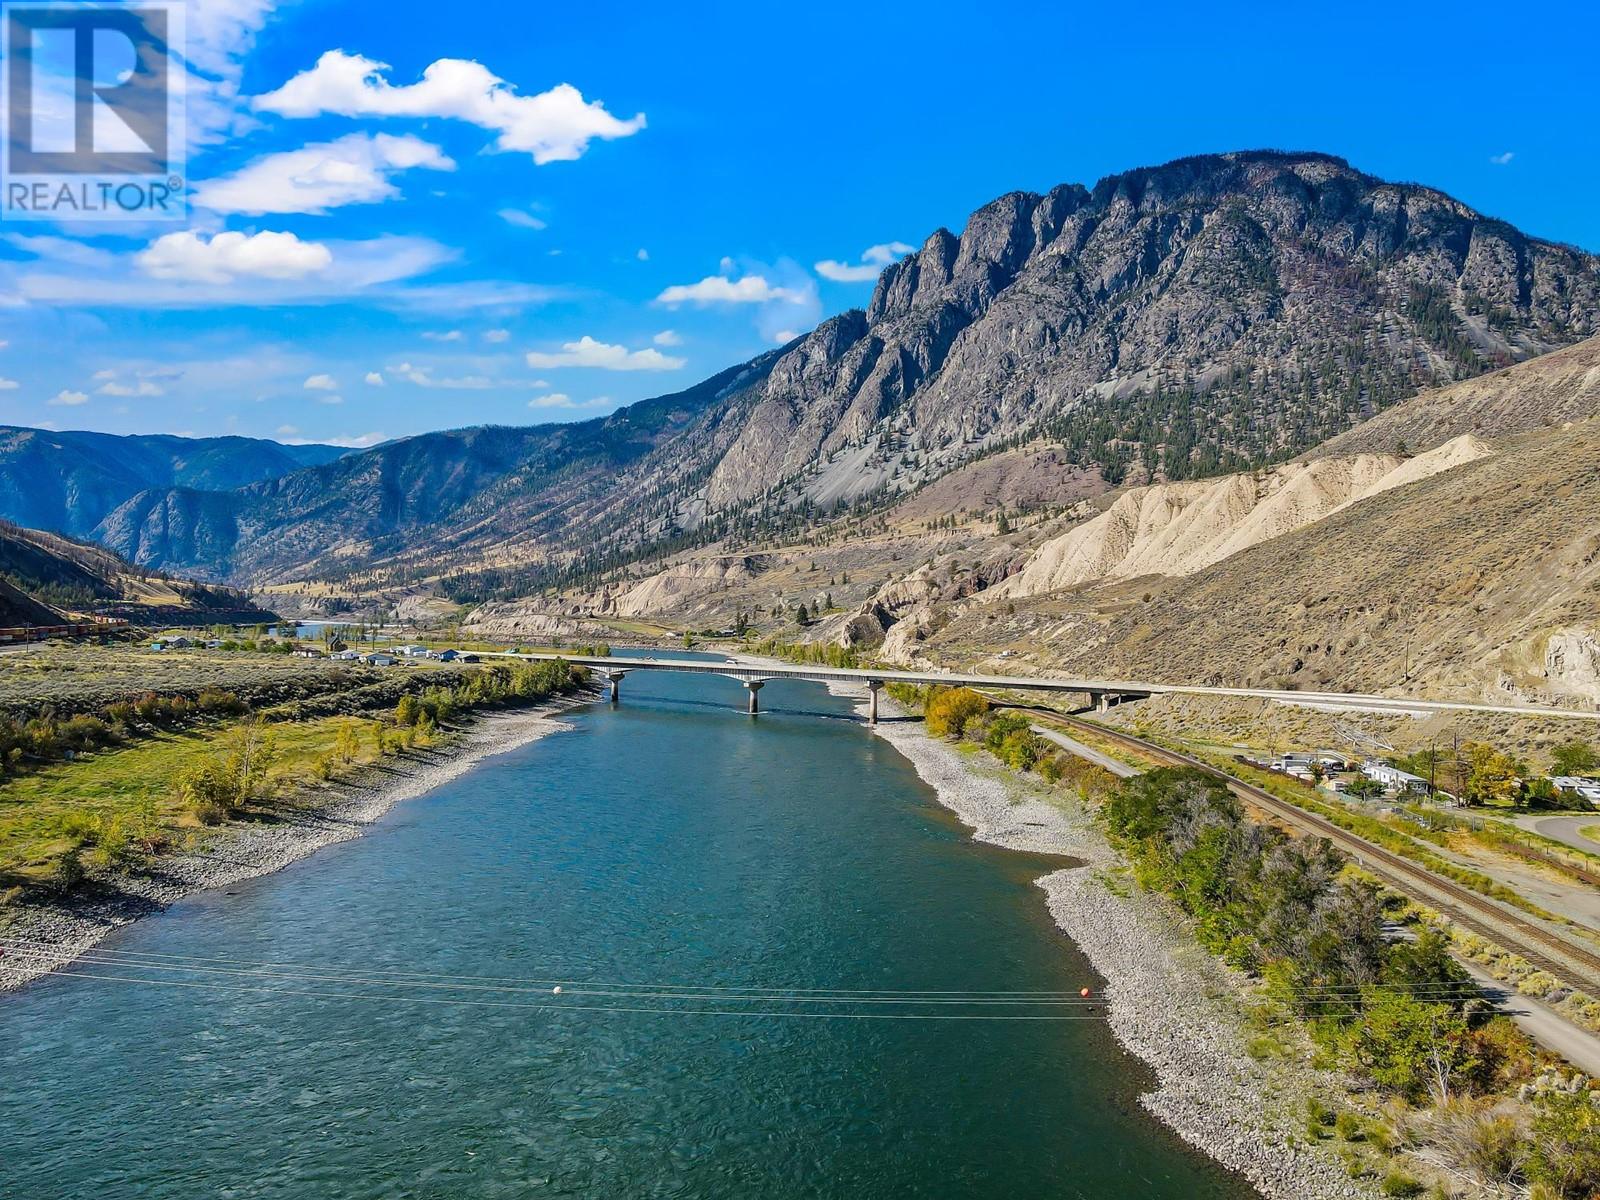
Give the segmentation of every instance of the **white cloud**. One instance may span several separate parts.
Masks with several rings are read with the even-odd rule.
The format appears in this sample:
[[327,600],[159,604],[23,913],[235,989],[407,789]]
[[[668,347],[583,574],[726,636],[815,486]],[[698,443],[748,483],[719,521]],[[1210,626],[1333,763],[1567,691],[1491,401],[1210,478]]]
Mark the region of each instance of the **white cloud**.
[[899,241],[871,246],[861,256],[863,261],[880,265],[886,265],[913,252],[916,247]]
[[20,386],[19,382],[8,378],[0,377],[0,391],[9,391],[18,389]]
[[[316,444],[329,445],[345,448],[369,448],[389,440],[386,434],[379,432],[374,432],[361,435],[332,437],[314,439]],[[294,444],[306,444],[303,440]]]
[[682,344],[682,338],[674,330],[668,329],[655,334],[652,340],[655,345],[663,347],[675,347]]
[[276,433],[280,436],[293,436],[299,434],[300,430],[295,426],[286,424],[278,427]]
[[384,377],[379,371],[371,371],[366,373],[364,380],[367,385],[380,387],[387,385]]
[[784,345],[800,336],[798,331],[785,329],[777,331],[772,337],[774,343],[780,345]]
[[79,391],[62,390],[54,397],[46,402],[51,406],[68,406],[73,407],[82,405],[88,402],[89,397],[86,393]]
[[863,252],[859,264],[850,264],[834,260],[825,260],[815,263],[815,270],[825,278],[837,282],[862,282],[875,280],[885,266],[912,252],[915,248],[903,242],[893,242],[873,245]]
[[218,233],[209,240],[191,230],[163,235],[137,255],[137,261],[147,274],[159,279],[225,284],[241,276],[283,280],[299,279],[326,270],[334,259],[326,244],[301,241],[294,233],[265,231],[247,235],[239,232]]
[[650,260],[648,250],[644,248],[637,249],[636,256],[637,260],[642,262]]
[[315,390],[332,392],[338,390],[338,383],[328,374],[320,373],[311,375],[304,381],[303,388],[307,390]]
[[315,397],[316,403],[327,406],[338,406],[343,404],[344,400],[342,396],[337,394],[322,394]]
[[[0,261],[0,298],[67,307],[213,308],[234,305],[256,308],[280,305],[330,303],[360,298],[406,310],[446,312],[496,306],[513,307],[542,302],[554,295],[551,289],[492,280],[419,287],[398,285],[454,259],[456,252],[427,238],[390,235],[355,241],[300,242],[291,234],[219,234],[210,240],[188,231],[165,235],[143,252],[127,254],[58,239],[28,239],[25,246],[12,237],[12,244],[43,261]],[[322,262],[322,268],[296,273]],[[244,268],[264,268],[252,274]]]
[[486,331],[482,334],[483,340],[492,344],[500,344],[508,341],[511,335],[509,331],[505,329],[491,329]]
[[116,378],[117,372],[112,369],[102,369],[95,372],[91,377],[92,381],[99,382],[111,380]]
[[529,153],[538,164],[579,159],[595,137],[607,140],[630,136],[646,126],[643,113],[625,121],[609,114],[600,102],[586,102],[577,88],[564,83],[538,95],[524,96],[479,63],[458,59],[438,59],[427,67],[418,83],[395,87],[383,76],[389,65],[334,49],[323,54],[313,68],[293,77],[277,90],[254,98],[255,109],[290,117],[312,117],[328,113],[350,116],[440,117],[458,119],[497,133],[497,150]]
[[1507,165],[1512,161],[1515,156],[1513,151],[1507,151],[1491,156],[1489,161],[1493,164],[1498,165]]
[[463,332],[457,329],[445,331],[424,331],[421,336],[426,340],[441,342],[460,342],[463,338]]
[[577,406],[568,395],[561,393],[552,393],[532,398],[528,402],[528,407],[537,409],[552,408],[573,408]]
[[494,381],[483,376],[473,375],[458,377],[435,377],[432,373],[432,368],[417,366],[406,361],[390,369],[390,374],[424,388],[450,390],[486,390],[496,386]]
[[500,209],[498,214],[503,221],[515,227],[533,230],[542,230],[548,227],[546,221],[524,210],[509,207]]
[[850,265],[834,260],[823,260],[815,263],[815,268],[822,277],[837,282],[860,282],[874,280],[881,271],[880,267],[872,265]]
[[135,384],[131,385],[113,381],[106,382],[96,390],[98,394],[119,397],[159,397],[165,394],[164,389],[147,379],[142,379]]
[[774,301],[798,301],[802,296],[797,290],[773,286],[762,275],[746,275],[736,280],[722,275],[713,275],[693,284],[672,286],[665,289],[656,299],[657,303],[673,306],[685,303],[707,304],[724,303],[766,303]]
[[436,146],[411,136],[356,133],[329,142],[264,156],[228,176],[199,183],[193,200],[196,205],[216,212],[255,215],[284,213],[321,214],[338,207],[384,201],[401,195],[390,177],[408,169],[454,170],[456,164]]
[[625,371],[643,370],[662,371],[675,370],[685,366],[685,359],[661,354],[658,350],[651,348],[630,351],[625,346],[602,343],[586,335],[575,342],[564,343],[560,352],[528,352],[525,359],[530,367],[573,367]]

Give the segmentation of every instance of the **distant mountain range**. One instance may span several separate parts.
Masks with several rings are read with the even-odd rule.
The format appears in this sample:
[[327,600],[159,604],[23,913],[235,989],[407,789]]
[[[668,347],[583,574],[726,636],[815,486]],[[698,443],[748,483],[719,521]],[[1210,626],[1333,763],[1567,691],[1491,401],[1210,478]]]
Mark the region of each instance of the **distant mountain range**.
[[[169,449],[145,472],[117,466],[117,449],[35,432],[27,453],[0,448],[0,516],[92,535],[133,560],[254,584],[321,576],[366,588],[429,583],[463,600],[522,594],[679,547],[771,537],[837,505],[878,506],[982,457],[1032,439],[1053,443],[1067,468],[1113,483],[1191,479],[1293,457],[1415,393],[1552,351],[1600,331],[1600,258],[1527,236],[1424,186],[1383,182],[1327,155],[1252,152],[1198,157],[1038,193],[1009,193],[973,213],[961,235],[936,230],[918,252],[884,271],[867,308],[831,318],[805,337],[686,390],[580,424],[519,429],[481,428],[409,438],[367,451],[288,463],[262,442],[256,458],[177,459]],[[36,486],[9,478],[28,452],[49,463]]]
[[87,431],[67,432],[0,426],[0,517],[21,525],[79,536],[93,535],[103,519],[126,500],[146,490],[180,488],[223,492],[336,459],[347,452],[337,447],[317,445],[290,446],[267,440],[233,437],[195,439],[169,435],[111,435]]

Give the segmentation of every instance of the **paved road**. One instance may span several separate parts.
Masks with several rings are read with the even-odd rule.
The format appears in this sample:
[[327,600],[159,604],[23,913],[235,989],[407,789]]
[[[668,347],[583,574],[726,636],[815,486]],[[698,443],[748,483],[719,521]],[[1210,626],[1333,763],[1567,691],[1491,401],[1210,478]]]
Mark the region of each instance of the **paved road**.
[[1507,1015],[1535,1041],[1563,1057],[1573,1066],[1593,1077],[1600,1076],[1600,1037],[1578,1026],[1541,1002],[1513,992],[1476,963],[1457,959],[1495,1004],[1497,1009]]
[[1579,850],[1600,854],[1600,842],[1584,836],[1580,832],[1583,828],[1600,827],[1600,814],[1591,814],[1581,817],[1556,817],[1539,820],[1532,823],[1532,828],[1540,834]]
[[1129,778],[1139,773],[1137,768],[1094,749],[1053,729],[1040,725],[1033,725],[1034,732],[1075,755],[1099,766],[1119,778]]

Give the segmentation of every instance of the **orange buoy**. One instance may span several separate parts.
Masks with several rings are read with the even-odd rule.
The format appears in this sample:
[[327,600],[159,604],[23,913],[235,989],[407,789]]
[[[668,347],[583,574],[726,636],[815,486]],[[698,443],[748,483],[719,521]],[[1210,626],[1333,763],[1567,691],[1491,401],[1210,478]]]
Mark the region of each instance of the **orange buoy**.
[[1089,997],[1090,993],[1090,989],[1086,987],[1080,990],[1080,996],[1085,998]]

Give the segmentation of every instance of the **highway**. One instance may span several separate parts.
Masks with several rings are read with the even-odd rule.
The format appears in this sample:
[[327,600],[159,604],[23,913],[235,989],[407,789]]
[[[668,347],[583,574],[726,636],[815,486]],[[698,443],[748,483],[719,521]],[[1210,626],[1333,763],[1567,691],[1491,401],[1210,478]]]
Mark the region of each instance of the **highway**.
[[609,677],[644,670],[717,674],[749,683],[788,678],[822,682],[847,682],[874,685],[892,683],[1084,694],[1101,703],[1160,695],[1185,695],[1266,700],[1281,704],[1400,714],[1455,713],[1600,721],[1600,709],[1507,705],[1421,699],[1368,694],[1225,687],[1086,678],[1018,676],[797,665],[770,665],[736,661],[723,662],[539,653],[479,652],[482,657],[506,657],[533,660],[561,659],[589,667]]

